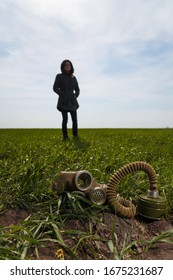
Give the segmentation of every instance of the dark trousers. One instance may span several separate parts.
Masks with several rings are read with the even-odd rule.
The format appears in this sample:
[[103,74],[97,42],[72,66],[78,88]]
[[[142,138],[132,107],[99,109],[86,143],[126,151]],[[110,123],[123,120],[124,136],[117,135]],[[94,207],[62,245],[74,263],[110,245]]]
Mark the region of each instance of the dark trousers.
[[[78,134],[78,130],[77,115],[77,111],[70,111],[69,113],[70,113],[72,121],[72,128],[73,136],[77,136]],[[66,138],[68,137],[67,128],[68,117],[68,111],[61,111],[62,115],[62,127],[63,137]]]

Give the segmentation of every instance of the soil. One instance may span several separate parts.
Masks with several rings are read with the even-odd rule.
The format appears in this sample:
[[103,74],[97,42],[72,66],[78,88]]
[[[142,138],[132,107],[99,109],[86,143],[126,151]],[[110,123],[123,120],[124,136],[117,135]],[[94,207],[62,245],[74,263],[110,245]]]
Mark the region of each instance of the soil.
[[[112,225],[115,224],[115,231],[117,238],[117,243],[118,251],[121,252],[123,247],[124,240],[126,240],[130,243],[137,240],[150,240],[168,229],[173,229],[172,221],[160,220],[148,220],[140,218],[128,219],[118,217],[111,213],[105,213],[101,214],[99,223],[94,219],[91,221],[92,225],[92,232],[94,231],[96,237],[101,237],[100,241],[96,241],[88,240],[88,244],[82,244],[77,253],[79,259],[84,260],[93,259],[93,256],[98,259],[109,260],[114,259],[114,256],[105,240],[112,240]],[[162,242],[158,242],[147,250],[144,250],[144,244],[140,241],[135,243],[127,253],[123,255],[124,259],[154,260],[173,260],[173,243]],[[0,225],[5,227],[19,224],[31,214],[24,210],[9,210],[0,216]],[[47,242],[45,247],[39,247],[39,260],[50,260],[57,259],[55,253],[59,248],[52,242]],[[86,227],[89,224],[81,221],[81,220],[72,219],[70,220],[66,220],[64,226],[66,230],[75,230],[86,231]],[[62,235],[67,246],[71,248],[78,242],[77,237]],[[28,258],[33,259],[37,259],[31,247]],[[68,251],[63,250],[64,259],[72,259],[70,256]],[[94,254],[92,254],[92,247]]]

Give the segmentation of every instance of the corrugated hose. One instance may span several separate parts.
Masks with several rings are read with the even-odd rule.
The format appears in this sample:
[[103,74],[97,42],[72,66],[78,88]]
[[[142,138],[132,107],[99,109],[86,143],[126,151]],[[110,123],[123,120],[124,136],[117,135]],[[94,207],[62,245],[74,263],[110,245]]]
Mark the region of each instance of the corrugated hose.
[[148,176],[149,181],[150,185],[150,191],[153,192],[157,192],[157,176],[152,166],[145,162],[139,161],[137,162],[133,162],[126,165],[119,169],[113,174],[108,183],[107,186],[106,195],[107,193],[107,199],[110,206],[119,216],[126,218],[132,218],[135,216],[136,212],[136,208],[134,204],[130,201],[126,199],[119,196],[116,191],[116,188],[119,183],[123,178],[129,174],[139,171],[144,171]]

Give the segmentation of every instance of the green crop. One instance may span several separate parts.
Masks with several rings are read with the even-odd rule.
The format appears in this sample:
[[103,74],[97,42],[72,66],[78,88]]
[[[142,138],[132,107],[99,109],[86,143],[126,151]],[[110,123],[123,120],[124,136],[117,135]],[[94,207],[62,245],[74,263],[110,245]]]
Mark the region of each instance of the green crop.
[[[27,219],[16,226],[0,227],[0,259],[23,259],[30,258],[29,252],[34,249],[35,254],[39,259],[39,248],[45,246],[49,242],[54,242],[66,252],[73,259],[79,259],[78,250],[84,247],[89,251],[92,258],[99,259],[99,253],[97,254],[90,244],[94,243],[96,247],[101,238],[93,233],[91,219],[97,221],[99,213],[106,211],[111,211],[108,205],[94,207],[86,198],[72,196],[68,193],[58,196],[52,189],[52,183],[56,181],[61,171],[67,171],[88,170],[99,183],[107,183],[114,172],[126,164],[135,161],[144,161],[150,164],[156,171],[158,178],[158,187],[160,195],[164,195],[168,201],[169,211],[169,215],[172,215],[173,209],[173,175],[172,171],[173,153],[173,129],[79,129],[79,139],[72,139],[63,142],[60,129],[0,129],[0,214],[4,213],[7,209],[25,209],[31,214]],[[148,187],[148,182],[146,174],[141,172],[128,176],[122,180],[118,186],[117,192],[122,196],[129,199],[136,200],[139,194],[146,194]],[[86,231],[69,230],[64,229],[64,221],[76,218],[89,224]],[[64,239],[64,235],[71,236],[76,240],[71,249]],[[113,241],[101,240],[110,244],[113,249]]]

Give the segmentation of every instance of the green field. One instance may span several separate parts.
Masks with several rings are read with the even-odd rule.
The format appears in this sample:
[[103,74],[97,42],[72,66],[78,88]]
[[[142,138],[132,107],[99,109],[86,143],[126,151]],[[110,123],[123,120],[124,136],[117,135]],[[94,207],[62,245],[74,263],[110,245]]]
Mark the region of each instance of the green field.
[[[170,216],[173,209],[173,172],[172,168],[173,156],[173,129],[79,129],[79,139],[73,139],[71,135],[70,140],[63,142],[60,129],[0,129],[0,210],[1,216],[7,209],[25,209],[31,213],[29,218],[24,224],[9,229],[4,232],[2,225],[1,228],[3,234],[0,240],[0,259],[10,259],[26,258],[28,249],[34,244],[39,246],[40,239],[48,235],[48,231],[54,231],[65,248],[60,231],[56,227],[65,217],[65,203],[71,203],[74,211],[70,214],[66,213],[68,217],[73,217],[83,213],[84,219],[89,215],[94,215],[94,209],[89,203],[87,209],[91,209],[87,213],[83,210],[81,202],[67,201],[68,197],[58,197],[52,190],[52,183],[56,181],[59,175],[60,171],[65,171],[88,170],[99,183],[107,183],[113,173],[121,167],[128,163],[138,161],[144,161],[148,163],[155,169],[158,179],[158,187],[160,195],[165,196],[168,202]],[[139,174],[135,174],[124,179],[119,185],[117,191],[124,197],[128,199],[136,200],[139,194],[147,192],[148,186],[148,182],[145,174],[139,171]],[[43,229],[46,218],[49,223],[49,229]],[[71,258],[75,258],[75,253],[66,248],[71,256]],[[108,206],[102,206],[99,211],[103,211]]]

